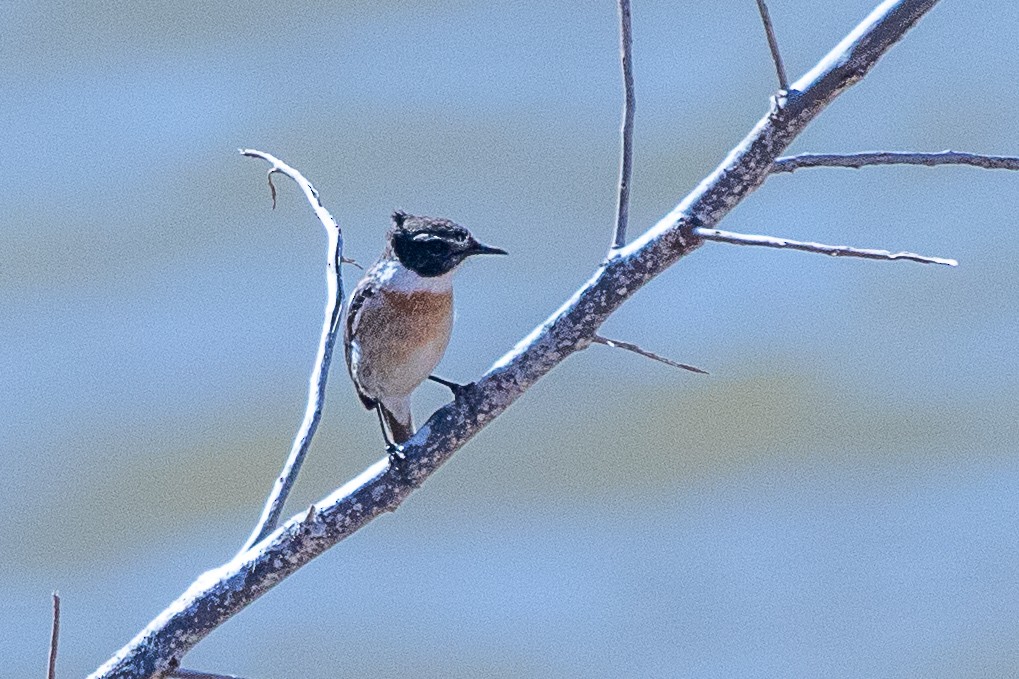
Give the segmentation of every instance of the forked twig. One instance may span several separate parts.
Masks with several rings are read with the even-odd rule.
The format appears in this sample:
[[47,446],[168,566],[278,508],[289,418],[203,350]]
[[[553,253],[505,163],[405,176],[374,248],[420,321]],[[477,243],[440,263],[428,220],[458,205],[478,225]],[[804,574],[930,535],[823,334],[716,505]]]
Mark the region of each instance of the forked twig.
[[308,399],[303,420],[292,445],[290,453],[269,494],[260,519],[241,551],[245,551],[260,541],[276,528],[287,498],[293,487],[320,420],[324,403],[328,372],[336,339],[344,297],[341,268],[343,248],[342,232],[333,217],[323,205],[316,189],[299,171],[270,154],[252,149],[240,149],[241,155],[267,160],[271,165],[267,174],[274,207],[276,202],[276,189],[271,177],[275,172],[289,177],[299,185],[327,234],[329,255],[326,264],[327,298],[321,336],[314,367],[310,378]]
[[849,246],[835,246],[812,242],[805,242],[767,236],[743,234],[701,227],[692,228],[692,233],[699,238],[738,245],[760,246],[783,249],[791,249],[838,257],[853,257],[888,261],[905,260],[928,264],[937,264],[955,267],[959,264],[956,260],[936,257],[930,257],[908,252],[900,252],[894,253],[886,250],[854,248]]
[[758,9],[764,26],[768,43],[776,70],[781,92],[788,92],[789,88],[789,84],[772,23],[769,12],[764,0],[757,0]]
[[626,350],[673,367],[704,375],[710,374],[706,371],[691,365],[677,362],[644,349],[638,345],[628,342],[606,338],[603,336],[596,334],[592,337],[592,342],[606,346]]
[[632,38],[630,0],[619,0],[618,4],[620,23],[620,54],[624,91],[624,99],[623,120],[621,130],[621,148],[617,215],[612,248],[617,249],[625,246],[628,221],[628,209],[632,171],[632,144],[635,104],[634,82],[632,70]]
[[941,152],[927,153],[893,152],[865,152],[849,154],[812,154],[808,153],[777,158],[771,170],[772,174],[783,173],[790,173],[802,168],[835,167],[857,169],[867,166],[884,165],[911,165],[931,167],[945,165],[965,165],[988,169],[1002,169],[1019,171],[1019,157],[983,155],[946,150]]

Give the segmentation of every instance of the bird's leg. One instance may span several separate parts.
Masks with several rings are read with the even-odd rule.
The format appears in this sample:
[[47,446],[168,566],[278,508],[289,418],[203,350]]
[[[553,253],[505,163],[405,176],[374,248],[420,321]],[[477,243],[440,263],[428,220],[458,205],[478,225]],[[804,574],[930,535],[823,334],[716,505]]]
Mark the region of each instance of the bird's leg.
[[375,408],[378,417],[390,463],[394,470],[401,474],[404,471],[403,466],[406,461],[406,456],[402,446],[392,441],[387,430],[384,417],[382,413],[382,404],[377,402]]
[[427,379],[447,387],[453,395],[454,399],[458,398],[463,391],[471,386],[474,383],[465,384],[461,384],[444,379],[435,375],[429,375]]

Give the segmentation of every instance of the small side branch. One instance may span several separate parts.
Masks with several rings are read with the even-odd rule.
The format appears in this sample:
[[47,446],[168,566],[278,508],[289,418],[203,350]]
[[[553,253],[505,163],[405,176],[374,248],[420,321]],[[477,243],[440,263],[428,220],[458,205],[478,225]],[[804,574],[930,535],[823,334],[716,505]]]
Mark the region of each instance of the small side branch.
[[769,47],[776,70],[781,92],[788,92],[789,86],[787,76],[781,56],[768,9],[764,0],[757,0],[758,9],[764,26]]
[[609,339],[597,334],[592,337],[592,342],[606,346],[626,350],[673,367],[704,375],[710,374],[706,371],[691,365],[677,362],[644,349],[635,344],[618,340]]
[[242,679],[234,675],[228,675],[202,672],[198,671],[182,669],[179,669],[168,675],[174,679]]
[[624,90],[624,102],[623,121],[621,129],[621,151],[617,216],[612,248],[619,249],[625,245],[628,220],[628,209],[632,168],[632,142],[635,104],[634,83],[632,69],[632,38],[630,0],[619,0],[620,34],[620,53]]
[[53,592],[52,597],[53,608],[50,646],[49,650],[47,679],[55,679],[56,675],[56,663],[59,639],[60,615],[60,598],[58,592]]
[[241,551],[245,551],[260,541],[276,528],[287,498],[291,491],[320,421],[324,402],[328,372],[336,339],[344,296],[341,270],[343,247],[342,232],[335,220],[323,205],[316,189],[299,171],[267,153],[251,149],[240,149],[242,155],[265,160],[271,164],[267,174],[274,207],[276,200],[276,190],[272,180],[273,174],[280,173],[289,177],[299,185],[328,235],[327,284],[327,299],[319,346],[309,384],[309,393],[303,421],[295,438],[289,455],[269,494],[260,519]]
[[929,257],[907,252],[892,253],[886,250],[853,248],[848,246],[835,246],[812,242],[804,242],[767,236],[743,234],[701,227],[697,227],[692,230],[693,235],[703,239],[738,245],[760,246],[783,249],[791,249],[838,257],[853,257],[888,261],[905,260],[928,264],[937,264],[955,267],[959,264],[956,260],[936,257]]
[[775,160],[771,173],[790,173],[802,168],[835,167],[857,169],[867,166],[884,165],[914,165],[931,167],[945,165],[966,165],[986,169],[1002,169],[1019,171],[1019,157],[983,155],[946,150],[941,152],[929,153],[887,152],[865,152],[850,154],[804,154],[782,157]]

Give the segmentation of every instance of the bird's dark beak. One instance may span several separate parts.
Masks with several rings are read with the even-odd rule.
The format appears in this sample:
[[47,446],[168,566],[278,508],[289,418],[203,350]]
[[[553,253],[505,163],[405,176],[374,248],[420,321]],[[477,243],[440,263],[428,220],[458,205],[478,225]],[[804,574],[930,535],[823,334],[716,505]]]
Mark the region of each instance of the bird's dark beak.
[[482,254],[501,255],[505,255],[509,254],[505,250],[480,243],[475,241],[467,250],[467,255],[478,255]]

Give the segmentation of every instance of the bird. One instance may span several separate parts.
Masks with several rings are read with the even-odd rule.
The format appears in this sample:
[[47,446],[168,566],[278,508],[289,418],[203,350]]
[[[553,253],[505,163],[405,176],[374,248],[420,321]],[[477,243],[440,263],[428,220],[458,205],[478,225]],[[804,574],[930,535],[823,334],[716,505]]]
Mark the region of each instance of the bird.
[[466,228],[448,219],[411,215],[398,209],[393,214],[383,253],[367,271],[350,295],[344,320],[344,344],[346,364],[357,394],[365,408],[377,412],[387,450],[394,461],[403,460],[402,446],[414,433],[411,411],[411,393],[428,378],[451,388],[455,396],[462,385],[434,376],[432,372],[445,353],[451,334],[454,315],[452,280],[454,271],[467,257],[484,254],[507,255],[505,250],[480,243]]

